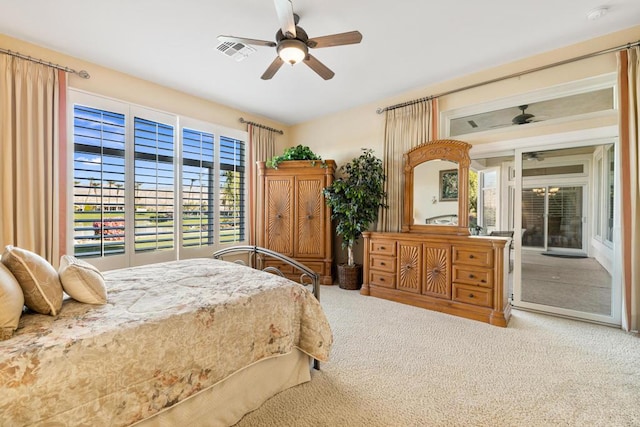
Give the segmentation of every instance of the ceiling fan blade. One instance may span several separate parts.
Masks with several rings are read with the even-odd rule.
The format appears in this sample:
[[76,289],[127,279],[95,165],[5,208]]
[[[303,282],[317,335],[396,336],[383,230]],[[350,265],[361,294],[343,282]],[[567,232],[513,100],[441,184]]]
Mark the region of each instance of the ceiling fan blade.
[[307,45],[312,48],[320,48],[360,43],[362,39],[362,34],[358,31],[352,31],[348,32],[324,36],[320,37],[316,37],[308,40]]
[[242,43],[252,45],[264,46],[271,47],[275,47],[276,43],[272,41],[259,40],[255,39],[246,38],[231,36],[220,35],[216,38],[222,42],[227,42]]
[[304,60],[304,63],[307,65],[321,77],[325,80],[328,80],[334,77],[335,73],[319,61],[316,58],[309,54]]
[[288,38],[296,38],[296,25],[294,16],[292,3],[291,0],[274,0],[276,11],[281,28],[283,34]]
[[266,70],[261,77],[261,79],[266,80],[267,80],[271,79],[280,68],[283,64],[284,62],[278,55],[274,60],[269,66]]

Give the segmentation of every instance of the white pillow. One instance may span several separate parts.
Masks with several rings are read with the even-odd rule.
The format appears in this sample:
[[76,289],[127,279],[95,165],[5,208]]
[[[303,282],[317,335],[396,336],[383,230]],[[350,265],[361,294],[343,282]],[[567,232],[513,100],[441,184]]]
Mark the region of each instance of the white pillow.
[[97,268],[90,264],[73,256],[67,255],[62,255],[58,272],[62,286],[65,292],[74,299],[80,302],[91,304],[105,304],[107,301],[107,294],[103,276]]
[[0,263],[0,341],[11,338],[18,325],[24,306],[24,296],[20,285],[8,268],[3,265],[5,264]]
[[9,269],[20,285],[22,289],[24,296],[25,305],[36,312],[43,314],[57,315],[62,305],[63,293],[61,284],[56,271],[50,263],[39,255],[33,252],[13,246],[7,245],[1,259],[2,263]]

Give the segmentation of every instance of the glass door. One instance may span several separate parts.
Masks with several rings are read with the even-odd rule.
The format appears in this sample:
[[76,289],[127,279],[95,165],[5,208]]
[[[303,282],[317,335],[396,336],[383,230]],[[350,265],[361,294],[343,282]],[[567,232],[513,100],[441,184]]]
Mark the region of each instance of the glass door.
[[[516,165],[515,230],[521,229],[520,239],[515,238],[515,258],[513,295],[512,304],[517,308],[528,309],[617,325],[620,321],[620,290],[619,259],[615,256],[616,234],[608,232],[608,224],[613,220],[615,229],[616,183],[609,176],[609,169],[615,171],[614,152],[608,144],[580,145],[566,145],[561,148],[530,153],[516,149]],[[611,200],[612,209],[605,202]],[[608,240],[609,233],[615,235]]]
[[523,247],[541,249],[546,251],[569,252],[578,252],[584,250],[584,231],[585,219],[583,215],[584,209],[584,186],[580,185],[574,186],[552,186],[546,185],[522,189],[522,222],[523,228],[522,243]]

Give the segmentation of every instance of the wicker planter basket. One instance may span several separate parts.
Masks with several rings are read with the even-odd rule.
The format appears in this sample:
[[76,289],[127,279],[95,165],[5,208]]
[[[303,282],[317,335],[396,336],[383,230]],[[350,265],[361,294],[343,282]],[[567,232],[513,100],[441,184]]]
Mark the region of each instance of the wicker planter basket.
[[357,290],[361,288],[362,282],[362,266],[358,264],[351,266],[344,264],[339,264],[337,267],[339,287],[343,289],[352,290]]

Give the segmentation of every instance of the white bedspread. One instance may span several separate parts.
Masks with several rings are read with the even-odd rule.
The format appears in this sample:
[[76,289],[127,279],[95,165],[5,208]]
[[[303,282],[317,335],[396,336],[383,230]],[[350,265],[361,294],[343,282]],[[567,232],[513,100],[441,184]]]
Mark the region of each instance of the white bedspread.
[[331,330],[320,305],[310,291],[286,279],[228,262],[210,259],[194,259],[105,272],[108,294],[108,305],[94,306],[66,300],[58,317],[30,313],[23,315],[19,328],[10,340],[0,342],[0,410],[3,425],[27,425],[36,424],[59,425],[124,426],[145,418],[214,384],[246,366],[266,358],[291,352],[294,346],[322,362],[327,360],[332,344]]

